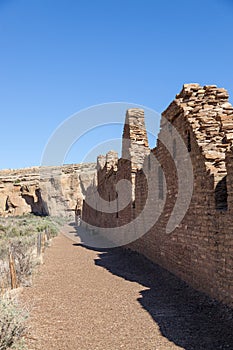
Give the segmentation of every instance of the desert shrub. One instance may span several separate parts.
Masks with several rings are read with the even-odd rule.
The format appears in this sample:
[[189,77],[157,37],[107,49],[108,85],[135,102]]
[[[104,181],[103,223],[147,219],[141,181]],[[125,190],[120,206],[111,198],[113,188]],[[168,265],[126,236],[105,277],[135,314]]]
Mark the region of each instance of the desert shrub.
[[7,227],[4,225],[0,224],[0,235],[2,231],[3,234],[6,233],[8,227]]
[[[3,286],[2,292],[10,286],[8,254],[10,248],[15,261],[15,265],[17,277],[17,281],[19,285],[29,285],[29,278],[32,274],[34,266],[38,263],[38,259],[36,257],[36,245],[38,233],[45,231],[48,231],[50,237],[56,236],[59,231],[59,228],[64,224],[64,220],[60,218],[43,217],[43,218],[32,215],[28,215],[21,217],[0,218],[0,293]],[[25,330],[25,321],[27,317],[27,313],[23,310],[20,309],[16,302],[5,297],[1,299],[0,296],[0,350],[14,349],[17,350],[23,349],[21,342],[21,338]]]
[[64,220],[61,218],[43,217],[39,217],[31,214],[27,214],[29,215],[18,217],[0,218],[0,239],[5,237],[9,239],[11,238],[18,237],[30,236],[35,234],[39,232],[42,232],[47,229],[49,230],[52,236],[56,235],[59,231],[59,227],[60,227],[64,224]]
[[17,344],[21,343],[22,337],[24,335],[26,328],[26,321],[28,314],[25,309],[21,309],[15,300],[5,296],[0,301],[0,350],[17,349]]
[[11,227],[9,230],[8,235],[11,237],[17,237],[19,234],[19,230],[15,227]]
[[3,259],[1,260],[5,259],[5,258],[7,254],[7,250],[9,245],[6,239],[0,239],[0,260]]
[[26,286],[30,285],[29,280],[29,278],[32,274],[33,268],[35,267],[36,263],[34,251],[35,249],[35,236],[30,236],[32,237],[28,237],[28,239],[24,238],[23,240],[16,240],[15,242],[11,243],[11,250],[13,254],[15,261],[16,270],[17,278],[17,282],[21,285]]
[[16,179],[14,182],[14,184],[20,184],[21,180],[20,179]]
[[15,263],[18,285],[30,285],[31,281],[30,277],[34,267],[38,262],[36,255],[36,246],[38,233],[46,231],[51,239],[58,234],[60,226],[64,224],[64,220],[60,218],[40,217],[29,214],[29,215],[18,217],[0,218],[0,273],[1,271],[0,280],[0,290],[1,288],[1,283],[7,279],[10,285],[9,276],[9,270],[8,257],[9,249],[10,247],[15,261]]

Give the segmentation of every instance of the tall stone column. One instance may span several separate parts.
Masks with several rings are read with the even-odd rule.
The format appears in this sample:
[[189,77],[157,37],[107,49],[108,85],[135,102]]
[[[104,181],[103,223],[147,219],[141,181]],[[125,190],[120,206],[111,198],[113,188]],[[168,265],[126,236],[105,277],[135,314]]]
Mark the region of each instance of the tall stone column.
[[132,109],[128,109],[126,113],[125,123],[124,127],[122,145],[122,158],[130,161],[130,174],[128,174],[132,184],[132,200],[135,201],[135,179],[137,171],[141,169],[145,158],[150,152],[148,144],[148,139],[145,124],[144,113],[144,109],[134,108]]

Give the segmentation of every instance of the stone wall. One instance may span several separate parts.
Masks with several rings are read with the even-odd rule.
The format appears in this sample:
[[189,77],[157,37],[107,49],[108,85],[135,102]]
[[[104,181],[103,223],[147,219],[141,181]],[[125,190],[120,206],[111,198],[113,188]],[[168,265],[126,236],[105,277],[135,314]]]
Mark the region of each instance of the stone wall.
[[[120,179],[127,179],[131,184],[132,195],[131,200],[126,208],[111,214],[106,214],[102,207],[93,209],[84,202],[83,221],[99,227],[116,227],[124,225],[140,217],[139,222],[135,230],[141,230],[141,237],[125,247],[138,251],[175,274],[194,287],[233,307],[233,221],[232,217],[233,205],[233,155],[231,146],[233,137],[233,108],[228,101],[228,94],[226,90],[218,88],[213,85],[203,87],[197,84],[186,84],[176,98],[162,114],[161,127],[156,148],[149,150],[144,126],[142,110],[133,110],[134,117],[131,121],[128,116],[131,112],[126,114],[126,125],[124,129],[124,136],[129,138],[130,142],[123,142],[122,158],[117,161],[116,157],[112,167],[101,157],[96,185],[92,187],[92,192],[99,194],[110,202],[115,200],[117,195],[117,185]],[[143,131],[139,138],[129,131],[138,129]],[[131,141],[136,149],[132,153],[137,156],[132,160],[131,153]],[[192,193],[189,187],[193,180]],[[140,116],[137,129],[137,116]],[[184,210],[187,200],[189,205]]]
[[96,164],[76,164],[74,165],[65,165],[61,167],[54,167],[42,168],[36,167],[24,169],[12,170],[4,170],[0,171],[0,216],[24,215],[29,213],[33,213],[37,215],[68,216],[74,217],[74,210],[78,199],[82,201],[85,196],[87,188],[90,186],[96,173]]
[[[117,152],[109,151],[106,156],[100,155],[97,160],[97,184],[90,186],[87,192],[86,200],[83,205],[83,215],[82,219],[87,223],[94,226],[105,227],[117,227],[129,223],[134,215],[136,176],[138,169],[142,168],[145,156],[150,153],[144,119],[144,111],[139,109],[129,109],[126,114],[125,124],[123,133],[122,146],[122,158],[118,160]],[[121,190],[118,188],[121,183]],[[101,202],[100,198],[105,200]]]

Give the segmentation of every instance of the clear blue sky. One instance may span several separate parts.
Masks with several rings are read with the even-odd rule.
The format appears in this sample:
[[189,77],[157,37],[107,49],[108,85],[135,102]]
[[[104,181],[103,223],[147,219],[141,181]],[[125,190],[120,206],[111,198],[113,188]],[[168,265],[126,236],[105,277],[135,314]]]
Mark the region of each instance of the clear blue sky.
[[[115,101],[124,101],[144,105],[161,113],[179,91],[184,83],[195,82],[202,84],[215,84],[228,89],[233,102],[233,0],[180,0],[176,1],[166,0],[161,1],[151,0],[91,0],[0,0],[0,114],[1,118],[0,157],[0,168],[17,168],[40,164],[42,153],[47,141],[54,130],[63,120],[81,109],[97,104]],[[71,162],[80,162],[80,156],[77,151],[67,159]]]

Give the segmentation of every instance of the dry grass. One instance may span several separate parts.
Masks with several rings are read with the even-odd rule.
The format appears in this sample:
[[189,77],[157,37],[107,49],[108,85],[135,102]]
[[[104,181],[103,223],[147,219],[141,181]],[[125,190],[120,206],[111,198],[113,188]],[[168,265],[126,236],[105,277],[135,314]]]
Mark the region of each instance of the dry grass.
[[9,297],[9,295],[5,295],[0,301],[0,350],[15,349],[24,349],[23,338],[26,328],[26,322],[28,315],[28,313],[25,308],[19,307],[17,300],[14,298]]
[[0,350],[13,349],[20,350],[24,348],[22,337],[25,331],[25,323],[27,316],[25,309],[19,306],[16,300],[9,297],[9,290],[11,286],[10,270],[9,265],[9,250],[14,258],[15,269],[17,281],[17,286],[27,286],[31,285],[31,280],[33,269],[40,261],[37,257],[37,238],[40,233],[45,231],[49,233],[50,238],[56,236],[63,221],[58,218],[43,217],[43,218],[30,215],[21,217],[0,218]]

